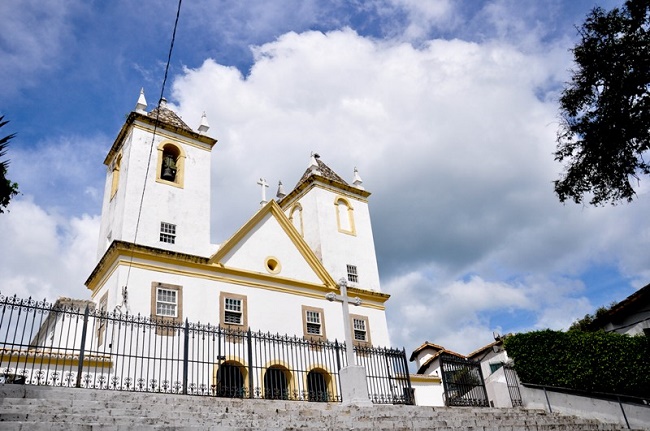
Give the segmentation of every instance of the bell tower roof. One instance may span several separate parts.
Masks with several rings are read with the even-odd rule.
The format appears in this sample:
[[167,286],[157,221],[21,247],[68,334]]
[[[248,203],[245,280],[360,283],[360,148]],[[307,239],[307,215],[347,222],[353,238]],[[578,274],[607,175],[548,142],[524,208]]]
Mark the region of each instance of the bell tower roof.
[[310,158],[310,162],[308,167],[292,191],[282,197],[278,196],[280,206],[283,207],[301,196],[317,184],[333,187],[364,199],[368,197],[371,193],[359,186],[360,184],[355,176],[355,185],[351,185],[347,182],[333,170],[323,162],[318,154],[312,154]]
[[158,121],[164,123],[171,125],[177,128],[185,130],[190,132],[194,132],[176,113],[171,110],[167,108],[167,100],[163,97],[160,102],[158,107],[155,108],[146,115],[154,119],[158,116]]
[[344,185],[348,185],[348,183],[344,180],[329,167],[325,163],[320,160],[320,156],[317,154],[312,154],[310,165],[304,173],[298,182],[296,188],[303,182],[307,180],[310,176],[315,175],[319,175],[323,177],[328,180],[340,183]]

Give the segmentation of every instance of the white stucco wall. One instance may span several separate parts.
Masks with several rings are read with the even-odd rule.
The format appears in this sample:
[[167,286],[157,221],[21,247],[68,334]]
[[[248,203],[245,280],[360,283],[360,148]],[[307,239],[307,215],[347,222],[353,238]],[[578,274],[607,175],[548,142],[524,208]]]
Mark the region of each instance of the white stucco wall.
[[411,375],[411,385],[414,390],[415,398],[415,404],[418,406],[444,406],[444,390],[442,382],[438,380],[424,379],[416,375]]

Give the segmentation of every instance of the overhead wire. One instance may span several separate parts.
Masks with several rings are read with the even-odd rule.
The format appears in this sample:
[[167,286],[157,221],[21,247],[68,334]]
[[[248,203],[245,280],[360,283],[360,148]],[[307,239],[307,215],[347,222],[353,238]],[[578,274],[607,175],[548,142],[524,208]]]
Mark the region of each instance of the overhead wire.
[[[143,186],[138,209],[138,215],[136,221],[133,244],[137,243],[139,228],[147,185],[153,151],[158,127],[161,108],[161,103],[164,97],[164,93],[171,61],[181,9],[182,0],[179,0],[171,40],[163,79],[161,87],[160,96],[155,110],[154,125],[146,168],[143,182]],[[125,297],[125,292],[129,282],[133,259],[134,250],[132,246],[130,253],[126,281],[124,287],[123,297]]]

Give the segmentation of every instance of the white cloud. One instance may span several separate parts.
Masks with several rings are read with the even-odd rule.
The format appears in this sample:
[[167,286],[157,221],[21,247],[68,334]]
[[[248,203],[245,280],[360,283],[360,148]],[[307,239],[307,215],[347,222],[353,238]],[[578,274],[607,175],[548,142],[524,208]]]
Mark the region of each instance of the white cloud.
[[[644,276],[648,261],[638,249],[643,244],[635,233],[644,216],[645,203],[606,209],[559,205],[551,187],[561,167],[553,162],[557,107],[547,93],[556,86],[561,68],[556,51],[529,53],[509,44],[434,40],[418,49],[409,44],[367,39],[348,29],[330,32],[287,33],[274,42],[255,48],[255,62],[248,76],[209,60],[197,69],[188,69],[174,81],[174,95],[184,119],[197,119],[205,109],[213,127],[210,133],[220,140],[214,151],[214,223],[219,241],[225,239],[258,208],[259,192],[255,183],[262,176],[272,183],[281,179],[289,190],[305,169],[310,151],[320,152],[323,161],[348,180],[357,165],[372,195],[370,202],[384,290],[394,296],[388,304],[394,343],[415,346],[427,339],[467,353],[490,339],[493,330],[522,330],[545,326],[560,328],[589,311],[590,303],[577,275],[604,260],[617,264],[630,277]],[[503,327],[498,313],[529,316],[527,321]],[[549,57],[555,61],[553,68],[545,65]]]
[[45,298],[51,301],[60,296],[68,296],[76,298],[88,298],[89,293],[83,284],[95,264],[97,239],[99,230],[99,217],[84,215],[77,217],[65,218],[47,212],[33,202],[31,196],[24,196],[12,201],[9,207],[10,211],[0,216],[0,230],[3,234],[3,239],[0,243],[0,280],[3,280],[2,294],[16,294],[21,297],[31,296],[39,300]]

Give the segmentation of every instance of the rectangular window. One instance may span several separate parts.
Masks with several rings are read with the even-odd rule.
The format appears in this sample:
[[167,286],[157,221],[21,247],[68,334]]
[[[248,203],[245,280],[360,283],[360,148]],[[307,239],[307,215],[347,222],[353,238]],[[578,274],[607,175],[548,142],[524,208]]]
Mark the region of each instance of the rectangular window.
[[156,313],[158,316],[171,317],[177,317],[177,293],[175,290],[160,288],[157,289],[156,308]]
[[160,241],[163,242],[173,244],[175,243],[176,231],[176,225],[169,223],[161,222],[160,233]]
[[248,326],[247,313],[247,300],[246,296],[225,292],[220,292],[220,324],[225,326],[232,325],[241,326],[245,328]]
[[350,315],[350,321],[352,328],[354,340],[353,341],[355,345],[359,346],[370,347],[371,345],[371,337],[370,330],[369,321],[367,316],[355,315]]
[[158,282],[152,282],[151,287],[151,319],[156,322],[156,335],[168,336],[172,336],[176,334],[175,326],[183,321],[183,299],[182,286],[162,283]]
[[367,333],[366,328],[365,321],[360,319],[353,319],[354,331],[354,337],[356,341],[367,341],[366,336]]
[[354,265],[347,265],[347,277],[349,282],[358,283],[358,278],[357,267]]
[[312,335],[321,335],[321,321],[319,313],[314,311],[306,311],[306,316],[307,334]]
[[229,324],[242,325],[242,301],[239,299],[229,298],[225,298],[224,308],[225,312],[224,319],[225,323]]
[[322,308],[309,307],[303,305],[302,309],[303,331],[304,337],[311,340],[326,341],[326,334],[325,327],[324,312]]
[[503,366],[503,362],[499,362],[497,363],[491,363],[489,364],[490,368],[490,373],[493,373],[499,369]]

